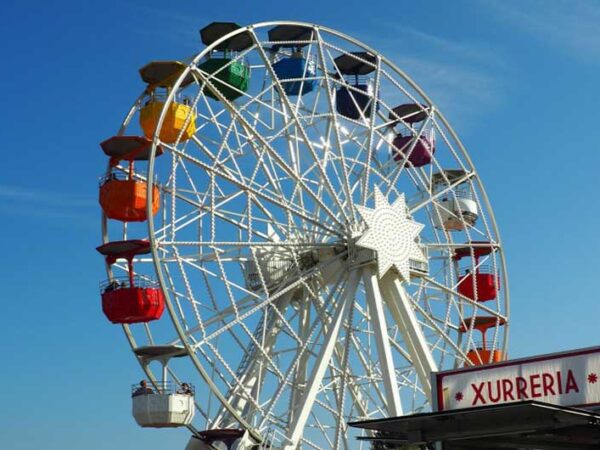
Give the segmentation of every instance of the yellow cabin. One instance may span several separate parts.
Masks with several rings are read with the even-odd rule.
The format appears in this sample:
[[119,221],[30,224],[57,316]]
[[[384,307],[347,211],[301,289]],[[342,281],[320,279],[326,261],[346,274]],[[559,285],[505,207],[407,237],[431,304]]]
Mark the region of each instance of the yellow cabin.
[[[146,137],[150,139],[154,137],[155,131],[168,94],[187,66],[179,61],[156,61],[148,64],[139,70],[142,78],[148,85],[149,98],[140,111],[140,124]],[[183,142],[189,139],[196,132],[195,118],[196,114],[194,108],[187,104],[173,101],[169,106],[164,119],[159,137],[161,141],[168,143]],[[180,85],[181,89],[194,82],[194,79],[190,72]]]

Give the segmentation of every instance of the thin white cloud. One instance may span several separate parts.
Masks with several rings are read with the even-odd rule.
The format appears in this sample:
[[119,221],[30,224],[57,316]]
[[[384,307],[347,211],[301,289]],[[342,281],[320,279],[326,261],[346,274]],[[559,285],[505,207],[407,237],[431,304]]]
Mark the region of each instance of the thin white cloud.
[[131,29],[137,34],[166,41],[172,44],[177,44],[177,51],[188,51],[193,50],[195,54],[202,46],[199,33],[200,25],[204,22],[196,16],[183,14],[167,9],[162,9],[146,5],[142,7],[137,3],[128,5],[133,10],[139,15],[139,22]]
[[99,228],[99,219],[97,220],[87,212],[83,213],[79,211],[71,210],[58,210],[54,208],[42,207],[35,207],[29,204],[17,205],[7,205],[0,203],[0,216],[5,215],[12,218],[19,217],[27,217],[31,219],[44,219],[44,224],[57,222],[58,221],[63,222],[69,227],[75,224],[82,225],[93,225]]
[[0,185],[0,204],[11,203],[29,204],[50,207],[57,207],[62,209],[69,208],[85,208],[95,206],[95,201],[87,197],[74,195],[61,192],[51,192],[14,186],[4,185]]
[[492,47],[489,43],[450,39],[435,34],[394,23],[382,21],[376,35],[364,35],[358,37],[387,57],[412,78],[455,125],[460,122],[460,128],[464,129],[468,124],[482,116],[482,112],[491,110],[499,106],[505,97],[508,84],[504,80],[511,75],[504,48]]
[[51,192],[14,186],[0,185],[0,215],[8,219],[22,218],[26,217],[30,219],[40,221],[40,227],[51,224],[71,227],[91,227],[93,222],[98,227],[98,223],[89,213],[98,207],[96,199],[88,197],[61,192]]
[[[388,23],[384,24],[399,38],[395,41],[408,44],[412,49],[421,49],[434,50],[437,55],[446,58],[458,59],[470,64],[479,64],[491,67],[506,67],[505,59],[500,48],[491,46],[489,42],[472,42],[446,38],[404,25],[399,25],[396,23]],[[404,44],[402,50],[406,50]]]
[[599,30],[600,16],[600,1],[580,0],[576,1],[568,0],[529,0],[525,1],[487,0],[476,2],[488,10],[494,18],[504,21],[517,29],[527,33],[544,44],[550,45],[561,50],[567,54],[588,62],[598,62],[600,55],[600,34]]

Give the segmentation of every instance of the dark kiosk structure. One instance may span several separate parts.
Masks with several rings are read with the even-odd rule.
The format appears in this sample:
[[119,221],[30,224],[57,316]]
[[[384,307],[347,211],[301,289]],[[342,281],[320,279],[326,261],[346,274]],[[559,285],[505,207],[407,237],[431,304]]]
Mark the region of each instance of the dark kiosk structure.
[[572,449],[583,450],[600,449],[600,413],[534,401],[521,402],[413,415],[409,416],[357,422],[350,423],[350,426],[371,431],[371,436],[360,437],[358,439],[371,441],[373,449],[430,449],[441,450],[494,449],[534,449],[547,450]]

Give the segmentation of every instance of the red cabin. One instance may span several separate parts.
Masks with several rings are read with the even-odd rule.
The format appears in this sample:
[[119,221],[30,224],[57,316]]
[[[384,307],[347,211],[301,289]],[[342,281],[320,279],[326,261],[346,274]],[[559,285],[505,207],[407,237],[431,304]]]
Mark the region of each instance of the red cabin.
[[[99,198],[100,204],[107,218],[128,222],[138,222],[147,220],[146,204],[147,198],[147,183],[135,177],[133,161],[149,160],[152,141],[144,137],[136,136],[114,136],[100,144],[106,155],[110,157],[110,172],[101,180]],[[152,197],[152,211],[153,215],[157,213],[160,205],[160,194],[157,186],[153,184]],[[111,170],[122,160],[129,161],[129,169],[128,174]],[[161,147],[157,147],[156,156],[161,155],[163,151]]]
[[164,295],[158,283],[145,277],[134,276],[133,265],[133,256],[150,253],[150,242],[143,240],[128,240],[111,242],[97,247],[97,251],[105,256],[107,264],[112,264],[119,259],[126,259],[128,263],[129,276],[125,279],[112,278],[101,285],[102,309],[107,318],[113,323],[125,324],[149,322],[160,318],[164,310]]
[[[493,349],[487,344],[486,336],[488,329],[493,327],[505,325],[506,319],[489,316],[480,316],[478,317],[465,319],[461,324],[459,331],[465,333],[472,329],[480,332],[483,340],[478,344],[476,348],[467,352],[467,357],[473,365],[483,365],[491,363],[500,362],[506,360],[506,355],[504,351],[497,349]],[[465,366],[471,365],[466,362]]]
[[500,285],[500,281],[499,277],[495,275],[489,266],[479,264],[480,257],[491,254],[494,250],[494,246],[488,242],[472,242],[470,246],[460,247],[456,249],[453,259],[458,261],[465,257],[473,257],[475,261],[474,272],[470,269],[466,269],[459,278],[457,289],[460,294],[470,299],[482,302],[492,300],[496,298]]

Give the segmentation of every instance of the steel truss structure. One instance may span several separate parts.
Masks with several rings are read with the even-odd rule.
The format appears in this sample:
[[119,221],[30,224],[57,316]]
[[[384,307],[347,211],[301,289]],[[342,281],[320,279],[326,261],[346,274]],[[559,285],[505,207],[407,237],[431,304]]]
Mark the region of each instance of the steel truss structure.
[[[325,27],[295,22],[268,22],[241,28],[194,55],[168,95],[153,141],[166,151],[160,158],[150,157],[146,181],[158,180],[161,196],[161,211],[145,224],[103,224],[104,242],[148,236],[153,254],[135,258],[136,276],[159,278],[170,317],[144,324],[123,326],[131,347],[171,344],[183,345],[189,354],[168,366],[174,380],[192,380],[196,386],[196,420],[190,431],[218,428],[246,428],[254,440],[279,448],[347,449],[367,445],[354,440],[346,422],[428,411],[431,393],[430,372],[472,363],[466,354],[478,346],[472,323],[467,331],[460,329],[467,319],[486,314],[508,322],[508,284],[503,253],[493,214],[478,174],[457,135],[434,104],[410,78],[385,57],[355,39]],[[410,259],[410,277],[403,277],[393,268],[380,277],[377,268],[378,252],[357,244],[368,228],[358,207],[374,208],[376,190],[391,204],[404,197],[407,218],[424,226],[414,241],[426,259]],[[249,88],[231,102],[220,92],[217,78],[199,67],[220,43],[240,33],[250,34],[252,46],[229,57],[250,66]],[[281,24],[309,27],[313,33],[301,43],[304,58],[314,64],[315,72],[295,80],[278,80],[272,66],[294,50],[270,42],[266,31]],[[340,114],[335,99],[341,89],[362,93],[353,81],[340,72],[334,61],[344,54],[373,67],[369,77],[371,113],[362,112],[357,120]],[[193,112],[185,120],[196,120],[196,132],[190,139],[167,143],[160,141],[160,129],[170,103],[185,100]],[[498,296],[485,303],[459,293],[462,269],[474,273],[484,264],[496,278]],[[432,163],[419,167],[396,157],[391,142],[397,132],[414,137],[408,155],[423,135],[436,142]],[[420,104],[425,118],[416,125],[393,114],[394,107],[404,104]],[[125,118],[119,134],[139,134],[135,118],[145,99],[142,94]],[[476,206],[476,221],[451,208],[467,191]],[[458,262],[454,250],[467,246],[473,254],[481,245],[493,248],[483,259],[469,257]],[[509,325],[495,328],[489,345],[505,352]],[[285,83],[314,81],[313,91],[303,95],[287,95]],[[452,214],[458,226],[439,226],[442,214]],[[158,367],[143,366],[152,381]],[[194,82],[180,89],[184,79],[192,75]],[[126,265],[116,264],[111,271],[127,270]],[[363,60],[358,52],[365,52],[374,58]],[[391,228],[386,231],[392,241],[397,238]]]

